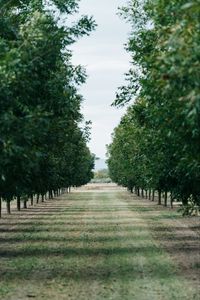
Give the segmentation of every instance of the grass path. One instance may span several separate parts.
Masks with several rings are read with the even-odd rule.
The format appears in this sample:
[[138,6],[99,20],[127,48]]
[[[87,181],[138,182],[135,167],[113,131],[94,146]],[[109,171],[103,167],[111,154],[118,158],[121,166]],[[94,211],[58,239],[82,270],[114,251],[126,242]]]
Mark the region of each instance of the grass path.
[[[106,299],[127,300],[131,299],[141,300],[194,299],[199,300],[198,279],[197,268],[200,262],[198,257],[199,243],[196,233],[187,234],[187,241],[191,248],[183,257],[181,251],[177,255],[177,264],[173,252],[181,246],[180,235],[178,241],[173,239],[174,235],[183,225],[175,226],[174,232],[164,221],[181,222],[176,213],[161,209],[157,209],[153,206],[146,206],[148,202],[129,195],[124,191],[119,189],[86,190],[77,191],[69,195],[65,195],[56,200],[52,200],[21,213],[15,212],[12,216],[3,218],[0,222],[0,299],[21,300],[33,298],[38,299],[61,299],[99,300]],[[197,257],[190,267],[182,267],[179,257],[187,260],[187,255]]]

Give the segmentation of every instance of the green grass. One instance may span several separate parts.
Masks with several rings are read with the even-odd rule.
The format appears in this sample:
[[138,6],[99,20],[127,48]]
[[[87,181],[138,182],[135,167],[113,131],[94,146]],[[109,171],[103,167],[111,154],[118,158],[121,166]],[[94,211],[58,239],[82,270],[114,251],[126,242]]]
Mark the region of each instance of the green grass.
[[43,208],[30,210],[21,215],[13,215],[8,220],[4,218],[0,224],[0,255],[1,259],[0,278],[0,299],[27,299],[33,297],[37,299],[88,299],[97,300],[108,299],[131,300],[186,299],[198,299],[198,289],[178,271],[177,267],[168,254],[162,249],[152,233],[152,224],[170,216],[167,211],[161,211],[159,216],[146,215],[152,212],[152,208],[147,208],[132,199],[125,192],[117,191],[107,192],[92,191],[71,194],[57,200],[47,202]]

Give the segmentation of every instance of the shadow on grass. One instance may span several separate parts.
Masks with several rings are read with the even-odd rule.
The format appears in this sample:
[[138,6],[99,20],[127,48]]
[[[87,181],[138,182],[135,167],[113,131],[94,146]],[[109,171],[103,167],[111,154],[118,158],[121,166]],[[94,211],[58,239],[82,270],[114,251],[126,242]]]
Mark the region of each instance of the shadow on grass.
[[[165,238],[164,234],[167,229],[162,227],[152,227],[147,225],[142,225],[134,224],[134,219],[129,218],[129,222],[123,219],[123,214],[130,214],[130,211],[149,213],[154,211],[163,213],[162,208],[154,206],[148,207],[143,207],[133,203],[125,205],[113,205],[109,203],[109,198],[105,192],[106,198],[104,202],[104,207],[102,204],[96,205],[89,204],[85,207],[82,202],[86,203],[88,196],[78,198],[69,197],[70,206],[66,200],[66,205],[63,204],[64,199],[56,199],[55,205],[50,201],[28,210],[23,210],[23,215],[19,217],[19,213],[15,213],[10,217],[11,224],[3,221],[0,225],[6,227],[0,228],[0,230],[3,234],[0,239],[0,257],[3,258],[0,273],[1,277],[5,280],[15,280],[22,279],[26,280],[59,279],[71,279],[87,281],[89,280],[114,278],[123,280],[145,278],[168,279],[173,279],[175,274],[168,260],[162,259],[163,253],[162,249],[154,245],[151,240],[146,234],[152,231],[158,231]],[[199,252],[199,248],[197,244],[184,247],[183,251],[185,251],[190,255],[197,255]],[[175,253],[180,250],[178,243],[182,241],[180,236],[176,241],[177,243],[170,245],[170,251]],[[90,224],[84,216],[90,213],[94,214],[94,218]],[[121,216],[118,216],[119,222],[115,219],[111,222],[112,217],[116,211],[121,212]],[[76,232],[77,236],[67,237],[59,236],[59,234],[68,234]],[[102,234],[102,236],[88,236],[87,233]],[[117,236],[118,225],[120,227],[119,232],[125,236]],[[95,220],[95,214],[104,216]],[[105,223],[105,217],[106,213],[110,214]],[[46,235],[45,237],[37,236],[39,233]],[[103,193],[100,193],[99,199],[103,198]],[[184,230],[180,227],[172,229],[179,230]],[[137,236],[136,232],[141,231],[141,235]],[[102,258],[104,263],[100,266],[100,262]],[[58,235],[56,236],[49,236],[50,233]],[[16,236],[9,236],[9,234],[16,234]],[[106,233],[112,235],[106,237]],[[70,264],[71,259],[74,263]],[[103,243],[99,246],[97,243]],[[83,219],[81,223],[79,219]],[[143,222],[142,218],[139,222]],[[39,242],[35,244],[31,242]]]
[[63,235],[64,236],[50,236],[46,235],[45,237],[38,236],[36,232],[36,235],[30,234],[32,235],[15,235],[14,237],[10,236],[0,237],[0,243],[6,243],[37,242],[48,243],[55,242],[59,242],[66,243],[70,242],[77,243],[85,242],[90,243],[103,243],[107,242],[111,243],[116,242],[116,243],[121,242],[129,242],[142,241],[146,241],[148,237],[148,235],[144,233],[138,236],[137,235],[133,237],[133,235],[128,234],[127,235],[125,231],[123,236],[111,235],[107,236],[103,236],[105,235],[99,236],[87,235],[87,231],[86,233],[75,236],[67,237]]
[[[33,225],[36,220],[37,220],[37,225],[52,225],[52,219],[50,218],[44,218],[40,216],[35,215],[35,217],[30,220],[31,219],[26,216],[19,218],[12,217],[7,223],[6,221],[2,219],[0,223],[0,229],[2,225],[3,226],[22,226],[27,225],[25,226]],[[121,224],[134,224],[135,221],[141,221],[141,219],[140,218],[136,218],[124,216],[120,216],[120,222],[118,216],[114,217],[109,215],[110,216],[88,216],[84,217],[84,223],[106,223],[107,221],[112,222],[110,223],[115,222]],[[65,215],[59,215],[59,220],[54,220],[53,224],[55,225],[59,225],[68,224],[74,223],[74,224],[83,222],[83,216],[79,215],[75,216],[75,221],[73,218],[73,221],[68,220]]]
[[[25,246],[23,248],[15,249],[14,248],[0,249],[0,258],[12,258],[21,257],[25,258],[30,257],[40,257],[61,256],[66,257],[83,256],[81,257],[87,256],[91,257],[103,256],[119,255],[121,256],[129,254],[131,255],[135,255],[137,254],[145,256],[145,257],[152,256],[152,252],[153,253],[158,255],[162,253],[162,250],[154,245],[152,245],[147,242],[145,246],[140,245],[136,246],[122,247],[108,246],[104,245],[104,247],[99,247],[94,248],[90,247],[86,248],[87,247],[63,247],[63,244],[59,245],[59,247],[44,246],[41,244],[40,246],[34,247],[34,244]],[[183,250],[184,251],[190,252],[198,255],[199,251],[199,244],[194,244],[196,245],[185,246]],[[177,243],[174,245],[170,246],[170,251],[174,251],[174,253],[181,250],[182,246]],[[87,240],[84,241],[87,243]]]
[[[187,227],[179,226],[181,227],[173,226],[172,228],[161,226],[151,227],[150,225],[149,229],[153,232],[161,232],[159,233],[164,232],[162,233],[169,231],[167,232],[182,231],[184,230],[186,233],[186,231],[190,231],[192,230],[196,231],[200,230],[200,224],[199,226],[195,226]],[[183,239],[185,238],[184,236]]]
[[[80,234],[80,225],[66,226],[63,228],[58,227],[51,224],[51,227],[49,227],[45,228],[45,226],[41,227],[34,226],[29,228],[11,228],[1,228],[0,232],[3,233],[23,233],[46,232],[50,232],[54,233],[58,232],[62,233],[63,232],[67,233],[72,232],[79,232]],[[109,232],[113,233],[114,228],[116,228],[116,224],[113,224],[113,226],[108,227],[101,225],[93,227],[92,225],[86,225],[88,224],[84,225],[85,232],[91,233],[104,232],[109,233]],[[136,227],[130,226],[123,226],[123,228],[125,232],[129,231],[132,232],[140,230],[142,231],[146,228],[141,226],[142,227],[134,226]]]
[[18,264],[8,273],[6,269],[1,269],[0,275],[4,277],[4,280],[14,281],[17,280],[45,280],[55,280],[60,279],[65,281],[68,280],[90,281],[93,280],[104,280],[113,279],[125,281],[128,279],[135,280],[139,279],[143,279],[145,273],[145,278],[162,280],[163,279],[171,280],[177,276],[170,265],[165,262],[154,262],[154,265],[150,262],[142,265],[142,267],[137,261],[130,263],[124,262],[120,266],[118,263],[114,262],[108,265],[105,264],[101,265],[95,264],[91,265],[91,264],[80,265],[75,267],[71,266],[66,266],[55,261],[52,264],[46,265],[44,263],[34,262],[36,263],[35,267],[33,262],[28,265],[24,266],[22,262],[21,266]]

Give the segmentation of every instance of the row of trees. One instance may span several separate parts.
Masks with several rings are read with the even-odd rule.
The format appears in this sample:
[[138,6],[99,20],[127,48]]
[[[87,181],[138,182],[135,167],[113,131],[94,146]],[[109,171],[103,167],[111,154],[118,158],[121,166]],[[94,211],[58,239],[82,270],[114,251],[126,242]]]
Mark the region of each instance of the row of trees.
[[158,191],[160,204],[161,193],[165,192],[165,206],[169,191],[172,198],[181,201],[185,207],[191,206],[196,208],[200,206],[200,67],[199,60],[200,38],[200,29],[199,25],[200,5],[199,0],[175,0],[169,1],[153,0],[147,1],[131,0],[127,7],[122,8],[121,13],[132,25],[132,30],[127,47],[132,57],[132,66],[127,75],[128,84],[120,88],[114,105],[119,106],[129,102],[134,98],[134,103],[130,107],[113,134],[113,142],[108,148],[108,161],[111,177],[114,181],[127,187],[131,190],[135,187],[139,193],[139,187],[143,190]]
[[76,0],[54,0],[50,1],[34,0],[21,1],[17,0],[0,0],[0,7],[0,198],[7,202],[7,209],[10,213],[10,202],[17,197],[18,209],[20,209],[20,200],[24,198],[25,202],[35,194],[44,196],[48,191],[50,198],[54,192],[64,187],[77,186],[87,183],[91,179],[94,159],[87,146],[87,142],[89,138],[89,122],[83,125],[83,117],[80,112],[82,98],[78,91],[80,85],[85,82],[86,76],[81,66],[73,66],[71,61],[72,54],[68,47],[80,37],[89,34],[95,27],[94,21],[86,16],[81,17],[77,22],[70,25],[69,17],[77,11],[78,5]]
[[109,176],[109,172],[108,169],[101,169],[99,170],[94,172],[94,176],[92,180],[91,179],[91,183],[111,183],[111,180]]

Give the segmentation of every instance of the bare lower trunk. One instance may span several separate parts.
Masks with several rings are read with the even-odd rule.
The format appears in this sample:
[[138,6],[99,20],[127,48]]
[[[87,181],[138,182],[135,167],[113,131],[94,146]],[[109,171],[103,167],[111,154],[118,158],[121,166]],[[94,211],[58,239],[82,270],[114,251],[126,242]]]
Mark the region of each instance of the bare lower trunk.
[[155,199],[155,190],[153,190],[152,197],[152,201],[156,200]]
[[6,201],[6,204],[7,214],[11,214],[10,201]]
[[146,189],[145,192],[146,200],[148,197],[148,191]]
[[44,202],[44,195],[42,193],[42,202]]
[[31,206],[33,206],[33,196],[32,194],[30,198],[31,202]]
[[161,191],[159,189],[158,194],[158,205],[161,205]]
[[26,209],[27,209],[27,200],[24,200],[23,203],[23,208]]
[[168,199],[167,191],[165,191],[164,196],[164,206],[167,207],[167,197]]
[[151,200],[151,188],[149,191],[149,200]]
[[39,203],[39,199],[40,195],[38,194],[37,193],[36,203],[38,204]]
[[19,200],[21,200],[19,195],[18,197],[17,195],[17,210],[20,211],[21,209],[21,201]]
[[171,192],[170,197],[170,205],[173,210],[173,197]]

